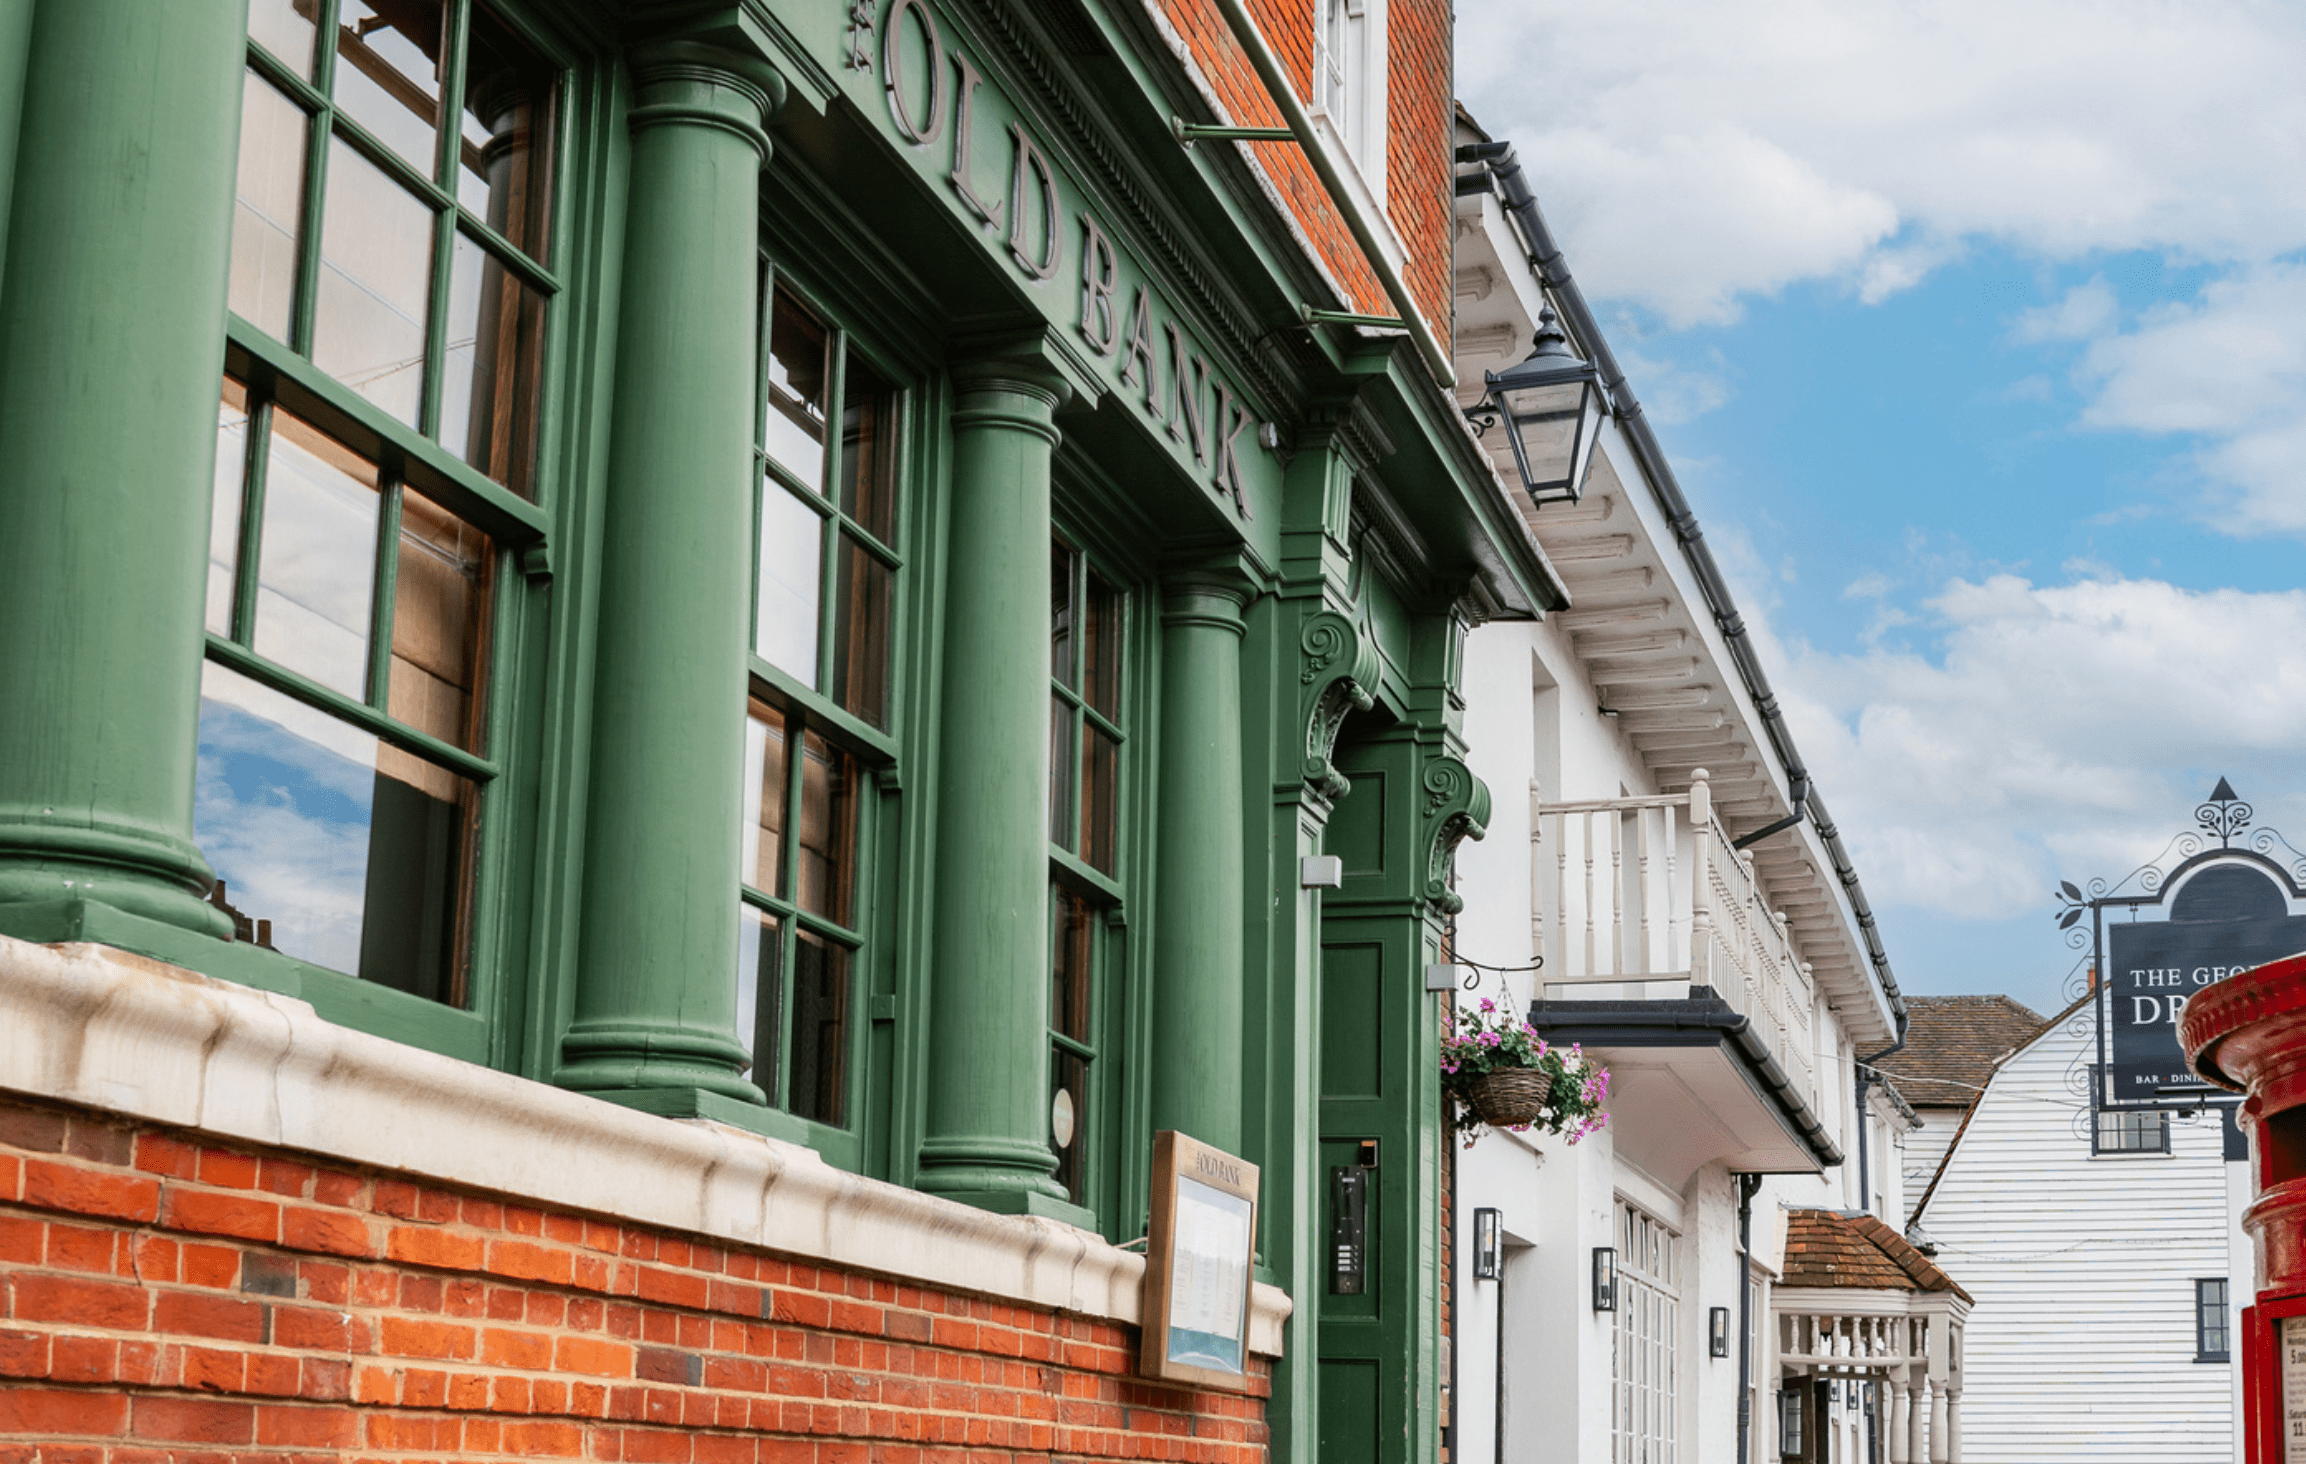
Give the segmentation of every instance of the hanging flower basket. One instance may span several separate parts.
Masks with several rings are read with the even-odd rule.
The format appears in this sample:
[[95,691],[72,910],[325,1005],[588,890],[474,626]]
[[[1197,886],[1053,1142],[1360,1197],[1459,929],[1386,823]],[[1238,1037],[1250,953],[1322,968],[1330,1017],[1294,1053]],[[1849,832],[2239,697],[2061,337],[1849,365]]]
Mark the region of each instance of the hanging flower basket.
[[1483,1123],[1498,1127],[1535,1123],[1543,1116],[1551,1086],[1550,1076],[1531,1069],[1500,1069],[1480,1076],[1467,1085],[1466,1096],[1470,1107]]
[[1558,1134],[1572,1144],[1603,1126],[1610,1075],[1602,1065],[1584,1055],[1581,1048],[1554,1049],[1531,1027],[1487,997],[1475,1007],[1454,1012],[1443,1034],[1438,1055],[1442,1086],[1459,1108],[1459,1127],[1469,1147],[1490,1127]]

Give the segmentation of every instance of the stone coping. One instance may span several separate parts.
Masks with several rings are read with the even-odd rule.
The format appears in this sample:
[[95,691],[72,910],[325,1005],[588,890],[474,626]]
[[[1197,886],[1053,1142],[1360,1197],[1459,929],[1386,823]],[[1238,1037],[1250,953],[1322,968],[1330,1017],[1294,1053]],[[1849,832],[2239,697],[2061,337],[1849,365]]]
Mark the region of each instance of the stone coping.
[[[810,1148],[706,1121],[664,1119],[327,1022],[310,1005],[94,944],[36,945],[0,936],[0,1088],[253,1144],[272,1146],[702,1236],[930,1286],[1138,1325],[1145,1258],[1046,1216],[1002,1216],[832,1167]],[[1260,1283],[1252,1291],[1249,1348],[1278,1357],[1293,1302],[1281,1289]]]

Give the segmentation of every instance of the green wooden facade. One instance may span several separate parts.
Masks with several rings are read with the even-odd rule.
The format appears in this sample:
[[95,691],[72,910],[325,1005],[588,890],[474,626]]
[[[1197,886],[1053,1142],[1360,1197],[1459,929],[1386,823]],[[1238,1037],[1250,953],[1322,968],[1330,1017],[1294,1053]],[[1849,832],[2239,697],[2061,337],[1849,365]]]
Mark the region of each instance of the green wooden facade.
[[[332,0],[0,0],[0,463],[0,933],[101,942],[309,1001],[329,1019],[672,1117],[707,1117],[805,1143],[860,1174],[1131,1239],[1144,1233],[1151,1133],[1176,1127],[1263,1166],[1262,1270],[1297,1306],[1270,1413],[1277,1457],[1428,1461],[1437,1449],[1439,1099],[1431,1061],[1452,849],[1481,830],[1488,797],[1461,762],[1459,652],[1469,623],[1548,610],[1559,595],[1476,446],[1405,340],[1297,324],[1301,304],[1339,304],[1233,147],[1180,147],[1170,121],[1208,111],[1141,6],[971,0],[377,4]],[[1332,1297],[1325,1264],[1328,1168],[1374,1161],[1370,1286]],[[425,54],[436,104],[377,82],[404,41]],[[1343,855],[1343,889],[1302,890],[1301,859]]]

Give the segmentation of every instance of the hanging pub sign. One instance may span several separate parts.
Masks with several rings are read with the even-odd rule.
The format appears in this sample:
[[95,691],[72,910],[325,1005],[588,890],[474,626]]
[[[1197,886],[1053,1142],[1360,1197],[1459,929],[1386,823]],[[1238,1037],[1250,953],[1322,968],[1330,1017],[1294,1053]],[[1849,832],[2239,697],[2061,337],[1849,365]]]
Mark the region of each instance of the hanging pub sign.
[[[2210,985],[2242,970],[2306,949],[2306,916],[2292,911],[2306,896],[2306,859],[2272,829],[2249,830],[2253,813],[2222,777],[2209,800],[2195,810],[2198,827],[2174,838],[2162,855],[2111,887],[2095,880],[2088,895],[2070,883],[2061,886],[2061,923],[2095,954],[2095,969],[2103,976],[2099,1006],[2103,1079],[2097,1101],[2106,1107],[2200,1107],[2203,1085],[2186,1064],[2178,1039],[2178,1022],[2188,1000]],[[2087,938],[2077,926],[2086,913],[2092,922]]]
[[1249,1386],[1247,1341],[1258,1193],[1257,1167],[1172,1130],[1155,1134],[1151,1216],[1143,1297],[1140,1370],[1146,1377],[1243,1392]]

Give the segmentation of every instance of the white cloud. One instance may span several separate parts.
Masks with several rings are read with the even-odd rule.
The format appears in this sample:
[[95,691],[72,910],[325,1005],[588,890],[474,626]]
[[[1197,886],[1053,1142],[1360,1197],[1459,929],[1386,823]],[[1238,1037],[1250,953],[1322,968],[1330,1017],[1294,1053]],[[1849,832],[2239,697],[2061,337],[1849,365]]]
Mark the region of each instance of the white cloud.
[[2306,266],[2276,262],[2208,283],[2194,303],[2159,307],[2128,332],[2098,336],[2084,349],[2076,376],[2093,394],[2081,418],[2085,426],[2152,434],[2190,434],[2202,439],[2195,466],[2228,494],[2207,506],[2222,527],[2247,531],[2306,531]]
[[1983,921],[2043,910],[2055,879],[2119,873],[2158,849],[2222,773],[2257,802],[2263,821],[2282,819],[2306,831],[2306,798],[2296,795],[2295,750],[2306,743],[2306,592],[2189,591],[2158,581],[2098,575],[2045,586],[2008,574],[1950,581],[1923,608],[1930,649],[1877,645],[1849,655],[1768,642],[1767,623],[1756,625],[1801,747],[1845,831],[1873,900]]
[[2055,258],[2140,248],[2208,262],[2264,262],[2306,242],[2306,187],[2298,187],[2296,138],[2306,134],[2306,7],[2258,0],[1941,0],[1929,5],[1829,0],[1527,0],[1466,9],[1460,21],[1459,87],[1487,129],[1514,141],[1581,276],[1597,295],[1641,300],[1678,324],[1733,318],[1739,296],[1814,277],[1840,277],[1872,299],[1914,282],[1969,237],[1990,237]]
[[2023,344],[2058,341],[2085,341],[2104,334],[2114,325],[2119,313],[2119,302],[2102,275],[2070,289],[2057,303],[2022,311],[2013,328],[2012,337]]

